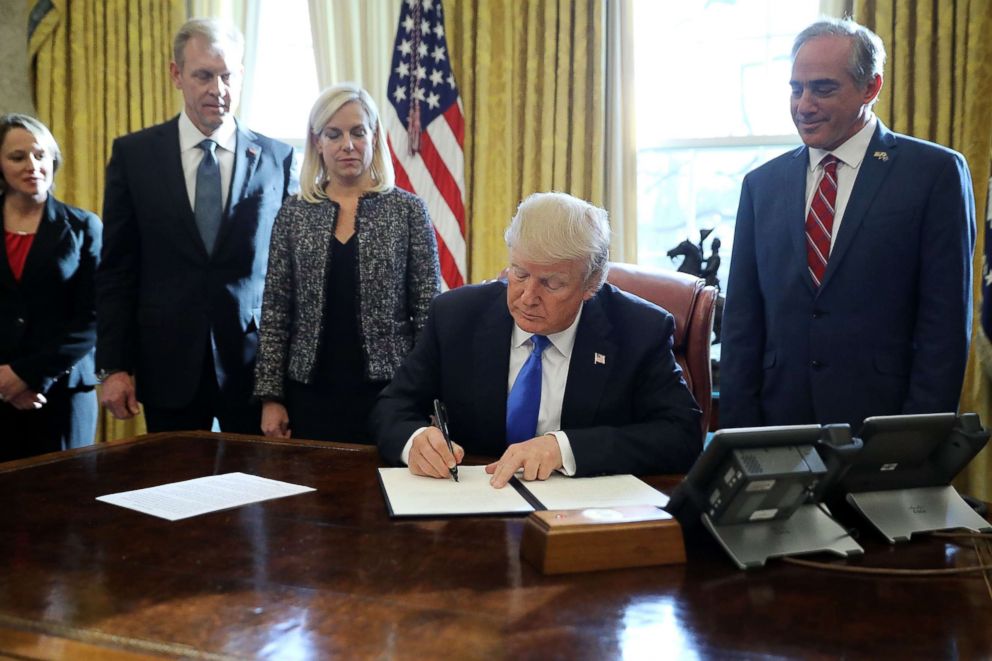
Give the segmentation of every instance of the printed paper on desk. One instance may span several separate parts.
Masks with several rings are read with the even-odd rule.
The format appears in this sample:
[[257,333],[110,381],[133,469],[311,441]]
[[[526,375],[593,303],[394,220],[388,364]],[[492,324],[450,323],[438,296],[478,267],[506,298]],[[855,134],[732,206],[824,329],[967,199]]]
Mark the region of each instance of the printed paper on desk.
[[482,514],[508,514],[533,512],[534,508],[510,485],[498,490],[490,485],[490,475],[485,472],[485,466],[459,466],[459,481],[413,475],[407,467],[397,468],[379,468],[379,474],[390,515],[395,517],[414,516],[444,516]]
[[663,507],[668,503],[668,497],[632,475],[620,475],[582,478],[571,478],[554,472],[548,480],[524,482],[526,489],[549,510],[575,509],[640,505],[652,505]]
[[316,490],[311,488],[238,472],[210,476],[141,489],[100,496],[98,500],[173,521],[262,501],[285,497]]

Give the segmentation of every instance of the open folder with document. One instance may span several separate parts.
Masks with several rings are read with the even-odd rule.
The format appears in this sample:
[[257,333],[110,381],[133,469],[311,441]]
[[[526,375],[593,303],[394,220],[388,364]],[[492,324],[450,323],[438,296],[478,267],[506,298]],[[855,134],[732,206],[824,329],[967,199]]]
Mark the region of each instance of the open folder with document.
[[514,478],[505,488],[496,489],[491,486],[484,466],[459,466],[459,481],[418,476],[411,473],[408,468],[379,468],[379,475],[389,514],[393,517],[474,515],[481,514],[524,514],[541,509],[572,509],[642,505],[664,506],[668,500],[666,496],[635,477],[626,475],[580,478],[570,478],[554,472],[548,480],[527,482]]

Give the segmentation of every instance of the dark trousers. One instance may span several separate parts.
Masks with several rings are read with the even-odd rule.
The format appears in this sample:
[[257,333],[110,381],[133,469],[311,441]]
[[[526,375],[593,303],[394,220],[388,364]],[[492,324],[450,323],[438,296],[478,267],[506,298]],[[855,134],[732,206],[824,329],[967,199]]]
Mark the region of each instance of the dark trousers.
[[55,383],[45,395],[48,401],[41,409],[24,411],[16,409],[8,403],[0,403],[0,461],[6,461],[90,445],[94,442],[98,412],[97,396],[93,387],[69,388],[61,381]]
[[374,444],[367,425],[367,420],[378,394],[387,383],[358,381],[347,385],[325,383],[310,385],[288,380],[285,403],[289,417],[293,438],[368,444]]
[[212,431],[214,419],[218,421],[221,431],[246,434],[261,434],[261,406],[247,394],[241,397],[235,397],[221,392],[218,385],[211,352],[208,349],[201,374],[193,400],[185,407],[177,409],[165,408],[144,404],[144,412],[148,432],[203,430]]

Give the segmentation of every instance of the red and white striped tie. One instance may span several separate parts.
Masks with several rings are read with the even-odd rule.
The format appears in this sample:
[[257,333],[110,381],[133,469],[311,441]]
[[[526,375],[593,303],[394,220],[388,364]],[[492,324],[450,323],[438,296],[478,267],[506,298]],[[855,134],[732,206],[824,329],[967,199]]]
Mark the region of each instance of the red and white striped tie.
[[812,201],[805,225],[807,248],[808,268],[816,287],[820,286],[826,267],[829,256],[833,226],[837,188],[836,172],[838,160],[834,155],[828,155],[821,162],[823,166],[823,173]]

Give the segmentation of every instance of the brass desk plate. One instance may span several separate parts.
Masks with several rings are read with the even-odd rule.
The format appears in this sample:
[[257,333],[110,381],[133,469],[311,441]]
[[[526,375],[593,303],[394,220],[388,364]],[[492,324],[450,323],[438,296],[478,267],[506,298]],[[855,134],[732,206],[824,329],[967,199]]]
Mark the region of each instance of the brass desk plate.
[[544,574],[560,574],[621,568],[685,563],[686,559],[681,527],[670,514],[653,505],[606,508],[591,508],[574,510],[538,511],[528,516],[521,544],[521,556]]

